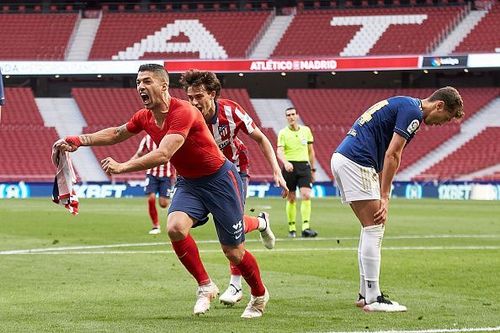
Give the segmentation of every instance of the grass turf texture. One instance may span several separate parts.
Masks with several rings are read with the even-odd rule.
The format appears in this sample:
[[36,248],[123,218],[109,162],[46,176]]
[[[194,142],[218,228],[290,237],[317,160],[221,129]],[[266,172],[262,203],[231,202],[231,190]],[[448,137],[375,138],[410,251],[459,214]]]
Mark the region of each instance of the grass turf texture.
[[[142,199],[84,199],[81,203],[79,216],[74,217],[48,199],[0,200],[0,332],[317,332],[340,331],[415,330],[491,327],[500,326],[500,307],[498,300],[500,293],[500,206],[498,202],[415,200],[392,200],[384,242],[381,281],[382,290],[395,300],[408,307],[408,313],[365,313],[353,305],[358,291],[357,244],[359,225],[349,207],[340,205],[338,198],[313,200],[312,227],[319,232],[319,239],[288,239],[284,203],[281,199],[249,199],[246,209],[255,208],[255,214],[262,210],[270,211],[272,227],[278,239],[275,250],[266,250],[258,240],[258,232],[247,235],[247,246],[258,259],[263,278],[272,296],[263,318],[245,321],[240,316],[249,298],[249,287],[244,283],[244,300],[234,308],[227,308],[215,302],[207,315],[199,317],[192,316],[196,285],[172,252],[165,233],[155,236],[146,234],[150,227],[146,201]],[[212,278],[223,292],[229,280],[228,266],[216,240],[214,225],[210,222],[204,227],[193,229],[193,235],[199,243],[202,259]],[[13,254],[10,250],[42,249],[30,254]],[[167,213],[160,211],[164,227]],[[70,248],[64,251],[48,251],[62,247]],[[93,249],[73,247],[99,246]]]

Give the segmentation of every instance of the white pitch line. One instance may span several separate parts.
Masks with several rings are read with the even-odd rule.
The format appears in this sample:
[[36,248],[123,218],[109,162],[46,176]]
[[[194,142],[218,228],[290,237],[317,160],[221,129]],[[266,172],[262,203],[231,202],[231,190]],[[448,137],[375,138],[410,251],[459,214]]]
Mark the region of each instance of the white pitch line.
[[475,328],[468,328],[446,329],[439,329],[417,330],[401,330],[379,331],[343,331],[345,332],[331,331],[325,333],[455,333],[478,332],[495,332],[500,331],[500,326],[495,327]]
[[[9,250],[0,251],[0,255],[22,254],[43,252],[64,251],[96,249],[109,248],[130,247],[160,246],[165,245],[170,245],[170,242],[152,242],[150,243],[133,243],[115,244],[99,245],[79,246],[44,248]],[[384,237],[385,240],[416,239],[444,239],[451,238],[455,239],[470,238],[500,238],[500,235],[448,235],[416,235],[394,236],[390,236]],[[285,238],[278,238],[277,242],[290,242],[313,241],[326,241],[349,240],[358,240],[359,237],[318,237],[314,238],[299,238],[295,239]],[[218,244],[219,240],[201,240],[196,242],[199,244]],[[248,243],[259,242],[261,241],[252,239],[245,241]]]
[[[63,255],[80,254],[84,255],[89,254],[167,254],[173,254],[174,252],[170,250],[150,250],[140,251],[134,250],[114,251],[81,251],[83,247],[79,247],[79,249],[71,250],[67,249],[62,251],[60,247],[57,251],[48,249],[45,251],[35,251],[31,252],[27,251],[4,251],[0,252],[0,255]],[[423,246],[407,247],[386,247],[381,249],[385,251],[400,251],[415,250],[432,251],[455,250],[499,250],[500,246],[431,246],[427,247]],[[250,251],[258,253],[264,252],[273,254],[277,252],[282,253],[312,252],[331,251],[357,251],[359,247],[351,247],[333,248],[329,247],[319,248],[299,248],[276,249],[271,250],[263,249],[253,249]],[[217,253],[221,252],[221,249],[205,250],[200,249],[199,253]]]

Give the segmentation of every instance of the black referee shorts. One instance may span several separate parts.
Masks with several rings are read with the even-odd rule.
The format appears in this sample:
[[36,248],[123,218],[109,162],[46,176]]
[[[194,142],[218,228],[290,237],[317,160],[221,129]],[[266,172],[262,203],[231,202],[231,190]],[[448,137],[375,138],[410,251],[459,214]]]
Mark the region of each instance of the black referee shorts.
[[304,187],[308,188],[312,188],[312,182],[311,184],[312,177],[311,168],[309,162],[305,162],[289,161],[293,166],[293,172],[287,172],[283,167],[282,174],[286,182],[287,186],[290,191],[294,191],[297,187],[301,188]]

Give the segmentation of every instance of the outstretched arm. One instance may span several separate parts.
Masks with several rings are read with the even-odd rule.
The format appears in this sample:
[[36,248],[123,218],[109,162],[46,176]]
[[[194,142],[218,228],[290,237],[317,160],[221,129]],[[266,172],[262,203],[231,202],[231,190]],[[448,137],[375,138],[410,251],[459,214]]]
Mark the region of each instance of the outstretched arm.
[[136,159],[132,159],[123,163],[118,163],[109,156],[101,161],[102,169],[108,174],[117,174],[142,170],[146,170],[167,163],[173,155],[183,144],[185,140],[183,136],[179,134],[167,134],[162,140],[158,148]]
[[392,182],[400,164],[403,149],[406,143],[406,139],[397,133],[394,133],[384,158],[384,164],[380,178],[380,187],[381,203],[380,208],[374,215],[374,223],[377,224],[384,223],[387,219],[390,195]]
[[53,147],[72,152],[77,150],[81,146],[95,146],[112,145],[123,141],[131,137],[136,134],[128,131],[125,124],[118,127],[112,127],[101,130],[94,133],[88,134],[84,134],[77,136],[69,136],[56,142]]
[[257,142],[267,161],[271,167],[273,171],[273,176],[276,186],[280,186],[286,194],[285,197],[288,193],[288,189],[285,181],[283,177],[272,146],[269,140],[262,132],[259,128],[255,128],[253,132],[249,135],[253,140]]

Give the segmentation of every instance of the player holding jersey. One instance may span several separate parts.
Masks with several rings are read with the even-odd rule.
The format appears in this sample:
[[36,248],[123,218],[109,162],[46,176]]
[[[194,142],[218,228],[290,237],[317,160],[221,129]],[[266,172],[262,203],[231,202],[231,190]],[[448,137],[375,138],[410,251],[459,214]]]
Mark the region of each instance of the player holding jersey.
[[359,117],[333,155],[331,161],[332,172],[338,185],[343,203],[348,203],[361,224],[361,231],[358,250],[358,260],[360,276],[360,291],[356,304],[366,311],[399,312],[407,310],[405,306],[389,300],[381,293],[379,283],[381,256],[381,246],[387,219],[392,182],[400,164],[403,149],[412,140],[422,121],[427,125],[441,125],[454,119],[463,118],[463,101],[458,91],[452,87],[445,87],[435,91],[432,95],[422,100],[405,96],[392,97],[377,103],[371,107]]
[[198,315],[206,313],[210,307],[210,303],[218,294],[219,290],[206,271],[200,257],[197,245],[189,233],[194,224],[206,221],[210,212],[213,216],[222,250],[231,263],[237,266],[251,289],[251,299],[241,317],[253,318],[262,316],[269,298],[269,294],[261,279],[259,268],[256,260],[250,252],[245,249],[243,227],[243,192],[242,183],[234,164],[227,160],[217,146],[200,113],[187,102],[171,97],[168,91],[169,83],[168,73],[161,65],[153,64],[140,65],[136,82],[138,92],[145,108],[136,112],[128,122],[122,126],[104,129],[95,133],[68,137],[57,142],[55,146],[65,151],[75,151],[79,146],[106,145],[115,144],[127,139],[143,130],[152,137],[159,148],[139,158],[122,163],[118,163],[109,157],[101,161],[103,170],[109,174],[117,174],[148,169],[171,161],[180,176],[176,185],[176,191],[169,208],[167,231],[174,250],[183,265],[198,283],[197,299],[193,312]]
[[[161,208],[167,208],[170,203],[171,188],[175,182],[175,170],[169,161],[167,164],[157,166],[146,171],[146,181],[145,194],[147,195],[148,205],[148,210],[152,223],[152,228],[149,232],[149,234],[154,235],[161,233],[161,229],[158,217],[158,212],[156,206],[156,193],[159,197],[158,201]],[[132,158],[133,159],[140,157],[158,148],[156,144],[148,134],[141,141],[138,149]]]
[[[220,98],[221,85],[216,75],[211,72],[192,69],[182,75],[180,81],[187,94],[189,100],[202,114],[218,146],[227,158],[234,163],[242,180],[244,189],[244,198],[246,196],[249,179],[249,161],[247,148],[238,137],[240,130],[257,142],[273,171],[273,177],[276,184],[286,188],[286,184],[281,174],[271,143],[240,105],[232,100]],[[273,249],[275,241],[275,237],[270,228],[269,214],[264,212],[259,214],[258,218],[246,215],[244,217],[244,232],[247,233],[256,230],[260,231],[262,241],[267,248]],[[243,298],[241,279],[241,273],[236,266],[230,265],[231,276],[228,288],[219,298],[222,303],[228,305],[234,305]]]

